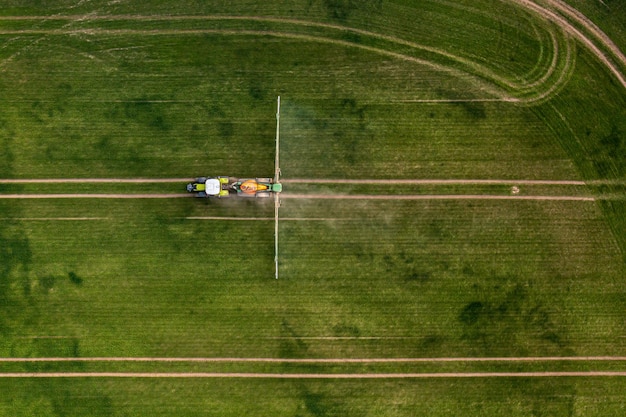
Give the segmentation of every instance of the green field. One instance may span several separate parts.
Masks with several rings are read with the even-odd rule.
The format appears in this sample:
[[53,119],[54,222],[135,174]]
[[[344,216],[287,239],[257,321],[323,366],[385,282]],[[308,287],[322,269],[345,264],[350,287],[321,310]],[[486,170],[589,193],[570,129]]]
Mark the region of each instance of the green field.
[[[281,96],[281,168],[285,183],[280,215],[280,280],[274,280],[274,202],[242,199],[0,199],[0,416],[266,415],[305,416],[530,416],[623,416],[626,362],[626,89],[602,60],[564,28],[516,2],[416,0],[337,0],[196,2],[4,1],[0,8],[0,195],[51,193],[184,193],[185,183],[93,183],[90,178],[191,178],[204,175],[269,176],[273,174],[276,97]],[[624,50],[626,10],[618,1],[572,1]],[[442,180],[434,183],[314,183],[316,179],[353,180]],[[2,179],[53,179],[86,178],[80,183],[8,183]],[[379,195],[435,197],[414,200],[366,199]],[[320,198],[339,194],[363,196],[356,200]],[[517,180],[520,199],[508,199]],[[626,70],[616,57],[609,56],[619,72]],[[178,358],[174,362],[138,358]],[[538,196],[574,199],[523,199]],[[575,183],[532,183],[543,180]]]

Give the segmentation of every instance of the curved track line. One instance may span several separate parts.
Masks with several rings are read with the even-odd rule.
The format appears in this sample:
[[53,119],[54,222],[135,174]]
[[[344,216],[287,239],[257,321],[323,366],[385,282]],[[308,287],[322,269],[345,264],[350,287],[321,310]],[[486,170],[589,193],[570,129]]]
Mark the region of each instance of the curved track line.
[[[552,82],[548,84],[551,78],[556,71],[561,61],[560,57],[562,54],[559,42],[555,33],[547,29],[552,45],[552,58],[548,66],[544,71],[543,75],[537,77],[534,81],[518,84],[516,93],[523,103],[536,103],[550,97],[563,85],[571,78],[571,73],[575,63],[575,56],[573,53],[573,45],[564,37],[562,41],[565,51],[564,57],[562,58],[563,64],[556,79]],[[541,50],[536,69],[531,72],[537,72],[542,69],[540,64],[542,56],[544,52],[543,44],[540,40]]]
[[[386,41],[394,44],[428,52],[453,60],[468,69],[465,73],[488,79],[517,91],[520,94],[539,86],[547,81],[555,71],[558,63],[559,45],[554,33],[546,28],[552,42],[553,58],[544,75],[531,82],[517,82],[499,75],[474,61],[439,49],[415,43],[396,37],[344,26],[293,19],[256,16],[220,16],[216,15],[198,16],[156,16],[128,15],[106,16],[89,15],[75,16],[15,16],[4,18],[6,20],[64,20],[75,22],[94,20],[113,21],[129,20],[138,21],[225,20],[247,21],[290,24],[299,26],[334,30]],[[125,33],[152,34],[194,33],[194,30],[151,30],[145,31],[124,29],[112,30],[94,29],[64,30],[52,29],[27,29],[19,32],[25,34],[33,34],[50,35],[68,33],[76,33],[93,34],[100,33],[121,34]],[[403,54],[399,54],[385,49],[371,47],[329,38],[314,37],[308,39],[320,42],[334,43],[345,46],[356,47],[402,59],[411,60],[441,70],[456,73],[452,67],[440,66],[433,62],[423,60]],[[237,34],[254,33],[254,31],[239,30],[237,31],[213,29],[215,30],[196,30],[195,33],[214,33]],[[502,97],[497,101],[511,101],[515,102],[520,100],[502,92],[492,91],[490,93]],[[307,39],[306,35],[298,35],[294,34],[290,36],[280,32],[266,31],[262,34],[269,35]],[[522,101],[533,102],[544,98],[552,93],[555,87],[551,87],[537,98],[527,98]],[[555,84],[559,84],[565,77],[566,71],[564,69]],[[9,34],[16,34],[17,30],[6,30],[0,33]],[[570,56],[569,45],[565,42],[568,51],[567,56],[568,61]]]
[[[541,6],[530,0],[507,0],[510,2],[532,11],[544,18],[549,20],[556,24],[583,44],[616,78],[625,89],[626,87],[626,77],[614,62],[590,39],[586,35],[573,25],[563,16],[551,10]],[[607,48],[621,60],[622,55],[618,48],[607,45],[601,37],[601,42],[605,48]],[[586,30],[594,33],[594,29],[590,26],[589,22],[579,20]],[[571,13],[565,12],[571,17]],[[560,6],[559,10],[564,11]],[[626,65],[626,61],[621,63]],[[556,3],[552,2],[553,6]]]
[[589,18],[578,10],[566,3],[560,0],[546,0],[546,2],[564,14],[576,21],[601,42],[605,48],[607,48],[617,59],[622,65],[626,66],[626,57],[615,43]]
[[[321,43],[359,49],[432,68],[438,71],[445,72],[463,80],[468,76],[479,77],[472,73],[463,71],[427,60],[375,47],[342,40],[318,36],[262,30],[206,29],[155,29],[151,30],[133,29],[42,29],[0,30],[0,35],[41,35],[46,36],[55,35],[183,35],[218,34],[224,35],[267,36]],[[518,98],[512,97],[495,84],[481,82],[479,78],[474,78],[472,83],[480,85],[483,91],[487,91],[492,95],[500,97],[500,101],[509,102],[519,102]],[[502,84],[506,82],[503,78]]]
[[[534,96],[527,97],[522,100],[526,103],[536,103],[549,98],[568,82],[571,77],[575,67],[576,57],[574,53],[574,48],[566,38],[564,41],[566,47],[563,67],[560,71],[558,77],[549,86],[547,85],[545,90]],[[559,50],[558,45],[555,45],[554,50],[555,55],[549,70],[541,79],[541,83],[546,84],[551,76],[555,71],[559,61],[558,60]],[[536,93],[536,91],[531,91],[531,93]]]
[[245,378],[268,379],[411,379],[442,378],[526,378],[549,377],[626,377],[626,371],[585,371],[557,372],[547,371],[543,372],[466,372],[418,373],[340,373],[335,374],[325,373],[227,373],[205,372],[80,372],[48,372],[0,373],[0,378]]
[[[285,23],[338,30],[387,41],[398,45],[407,46],[414,49],[421,50],[439,55],[457,62],[477,72],[479,76],[485,77],[496,81],[513,89],[520,90],[523,88],[531,88],[541,84],[541,79],[529,84],[517,83],[504,77],[500,77],[496,73],[477,63],[461,56],[452,54],[444,50],[427,46],[396,37],[368,31],[360,29],[337,25],[303,21],[295,19],[269,18],[255,17],[255,20],[268,21],[278,23]],[[545,78],[549,77],[556,67],[556,57],[558,54],[558,43],[553,33],[549,32],[553,42],[554,54],[553,62],[546,72]],[[235,16],[232,18],[240,18]]]
[[[540,79],[549,77],[549,71],[546,71],[546,75],[542,76],[542,69],[544,65],[544,61],[546,54],[545,42],[543,40],[542,33],[534,22],[528,22],[532,28],[538,43],[539,49],[539,53],[536,64],[523,76],[516,77],[519,81],[531,80],[534,85],[540,84]],[[552,43],[553,47],[552,56],[549,67],[552,67],[556,62],[558,47],[554,33],[546,30]]]
[[288,24],[304,27],[310,27],[324,29],[328,29],[360,35],[382,40],[408,47],[433,53],[453,60],[473,69],[479,69],[480,74],[513,87],[517,85],[511,81],[501,77],[477,63],[468,59],[450,53],[443,50],[408,41],[404,39],[365,30],[340,25],[287,18],[283,18],[259,16],[213,15],[182,15],[178,16],[136,15],[111,15],[107,16],[89,15],[58,15],[56,16],[14,16],[0,17],[0,20],[54,20],[78,22],[91,20],[114,21],[185,21],[194,20],[217,21],[221,20],[263,22],[271,23]]
[[[558,41],[552,31],[544,28],[550,35],[553,46],[553,58],[544,75],[531,83],[519,83],[500,76],[474,61],[434,48],[401,39],[396,37],[339,25],[284,18],[252,16],[207,15],[203,16],[185,15],[180,16],[134,15],[88,15],[28,16],[2,16],[0,20],[21,20],[25,21],[52,20],[76,22],[89,21],[117,21],[126,20],[135,21],[232,20],[290,24],[301,26],[336,30],[387,41],[396,44],[436,54],[459,63],[472,70],[466,73],[485,77],[522,93],[546,82],[556,70],[559,52]],[[533,11],[544,19],[555,23],[566,32],[571,34],[591,50],[610,71],[626,86],[626,81],[618,68],[614,66],[605,54],[597,48],[590,39],[576,28],[565,18],[529,0],[507,0],[527,10]],[[576,21],[601,42],[622,64],[626,66],[626,59],[617,46],[590,20],[575,9],[556,0],[548,0],[549,4]],[[141,31],[124,30],[80,29],[76,30],[68,29],[30,30],[5,30],[0,33],[11,34],[40,34],[45,35],[67,33],[85,34],[106,33],[133,33],[158,34],[193,33],[194,31],[159,30]],[[533,102],[545,99],[555,92],[564,81],[573,65],[574,56],[566,40],[566,65],[557,80],[545,91],[536,97],[514,98],[502,93],[490,93],[503,97],[498,101]],[[374,52],[381,53],[403,59],[416,60],[415,62],[437,68],[435,63],[377,48],[369,47],[348,42],[319,37],[307,37],[319,42],[335,43],[346,46],[358,47]],[[265,31],[256,31],[259,34],[307,39],[306,35],[302,35]],[[255,33],[255,31],[195,30],[196,33]],[[443,66],[444,70],[451,72],[451,68]]]

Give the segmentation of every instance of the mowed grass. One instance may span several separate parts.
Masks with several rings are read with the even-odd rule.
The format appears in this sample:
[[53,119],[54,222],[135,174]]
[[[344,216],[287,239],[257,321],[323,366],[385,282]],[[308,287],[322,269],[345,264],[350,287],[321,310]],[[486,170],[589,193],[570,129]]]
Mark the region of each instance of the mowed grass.
[[[509,14],[492,2],[359,3],[334,1],[190,6],[186,3],[107,4],[96,1],[77,5],[10,4],[9,14],[177,14],[291,17],[319,23],[315,26],[273,21],[121,20],[43,20],[2,22],[4,29],[85,30],[81,33],[3,34],[0,89],[2,178],[125,177],[192,177],[198,175],[272,175],[275,99],[282,94],[282,167],[285,178],[425,178],[598,179],[609,182],[623,179],[624,94],[583,51],[567,85],[536,107],[484,101],[442,102],[436,100],[499,99],[499,94],[520,92],[506,82],[519,81],[523,90],[546,70],[553,52],[552,35],[563,45],[562,33],[519,10]],[[280,280],[273,280],[273,221],[190,220],[202,216],[273,217],[272,201],[174,199],[170,200],[106,200],[2,201],[0,227],[2,242],[0,353],[8,357],[168,356],[311,358],[597,355],[623,355],[624,203],[500,201],[326,201],[285,199],[281,211]],[[98,379],[4,380],[0,412],[7,415],[243,415],[393,415],[503,415],[621,415],[623,382],[618,378],[398,381],[140,380]],[[411,366],[248,364],[166,365],[150,364],[2,364],[3,371],[46,371],[425,372],[618,369],[618,364],[551,365],[435,364]],[[183,184],[146,185],[3,185],[2,192],[185,192]],[[325,192],[397,192],[396,188],[318,187]],[[321,26],[330,23],[414,42],[419,48],[364,33]],[[622,185],[600,187],[578,192],[624,195]],[[285,184],[285,193],[309,189]],[[147,33],[183,29],[196,33]],[[427,49],[450,52],[453,59]]]

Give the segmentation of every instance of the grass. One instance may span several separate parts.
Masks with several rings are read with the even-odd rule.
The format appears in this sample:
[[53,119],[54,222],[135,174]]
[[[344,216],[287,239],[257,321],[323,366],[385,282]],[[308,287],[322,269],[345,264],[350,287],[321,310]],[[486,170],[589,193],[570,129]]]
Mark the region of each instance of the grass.
[[[75,33],[14,33],[1,36],[0,171],[1,178],[188,177],[202,175],[270,176],[273,170],[275,96],[282,95],[282,170],[285,178],[464,178],[601,180],[586,188],[524,186],[522,192],[623,196],[625,95],[599,65],[579,47],[575,68],[559,58],[556,73],[534,86],[552,61],[552,35],[562,50],[569,45],[563,34],[523,11],[487,1],[469,2],[362,2],[327,0],[286,4],[277,2],[194,5],[154,1],[140,5],[107,2],[6,4],[5,15],[131,14],[136,15],[240,15],[248,19],[115,20],[111,19],[1,21],[4,30],[83,30]],[[272,201],[175,199],[169,200],[50,200],[0,201],[0,335],[1,357],[179,356],[308,358],[623,355],[624,200],[592,202],[476,201],[330,201],[285,199],[280,213],[283,218],[337,218],[323,221],[281,221],[281,280],[273,280],[272,222],[190,220],[185,217],[218,216],[273,217]],[[450,415],[620,415],[622,378],[323,381],[68,378],[0,380],[5,397],[0,401],[1,415],[232,415],[257,414],[315,416],[346,415]],[[352,365],[286,364],[51,364],[0,364],[2,371],[41,371],[428,372],[622,369],[620,363]],[[379,187],[285,184],[285,192],[420,193],[509,193],[509,186]],[[2,185],[2,192],[184,192],[184,184],[108,184]],[[441,100],[499,99],[504,96],[542,99],[535,103]],[[254,16],[293,18],[313,23],[259,19]],[[154,34],[147,31],[176,29],[196,32]],[[553,81],[561,86],[543,98]],[[77,217],[94,220],[39,220]]]
[[[285,177],[388,178],[574,178],[578,176],[575,168],[562,152],[550,142],[549,134],[533,114],[501,104],[477,103],[456,104],[404,103],[400,104],[356,105],[362,111],[368,122],[360,122],[360,115],[350,108],[329,108],[326,115],[316,117],[305,111],[285,110],[285,131],[291,131],[292,141],[284,141],[284,153],[293,157],[283,159]],[[344,125],[351,126],[352,136],[345,138]],[[520,127],[511,130],[511,125]]]
[[[608,232],[592,203],[480,202],[378,202],[353,204],[334,202],[305,203],[291,200],[283,202],[283,217],[318,217],[332,207],[334,217],[348,219],[317,222],[286,221],[281,224],[281,281],[266,283],[272,272],[272,222],[191,221],[181,217],[215,215],[271,217],[272,206],[232,200],[227,208],[206,206],[199,201],[181,200],[164,205],[162,201],[103,201],[87,215],[109,219],[90,221],[27,221],[22,225],[28,234],[33,255],[26,285],[30,302],[46,305],[46,313],[40,312],[27,334],[78,336],[81,356],[177,355],[188,356],[228,356],[235,341],[242,356],[332,357],[509,355],[576,354],[618,354],[621,348],[618,316],[611,313],[617,300],[605,297],[610,288],[619,288],[618,251],[603,238]],[[39,204],[23,203],[22,215],[27,218],[84,216],[91,201],[50,201]],[[403,340],[383,339],[375,343],[314,340],[300,344],[281,341],[283,337],[312,336],[407,337]],[[585,335],[586,319],[604,317],[597,340],[591,344]],[[498,344],[501,337],[518,340],[512,347]],[[72,281],[70,273],[80,278],[80,284]],[[554,222],[555,209],[561,221]]]
[[[13,381],[12,388],[31,392],[39,401],[25,404],[17,402],[1,411],[15,415],[52,415],[69,411],[74,415],[115,415],[114,403],[125,401],[125,415],[137,415],[149,411],[154,415],[209,416],[225,416],[255,413],[261,409],[273,414],[314,416],[333,415],[361,415],[374,416],[382,414],[397,416],[410,415],[416,408],[432,416],[448,415],[452,412],[462,411],[466,415],[496,415],[503,412],[516,416],[524,416],[533,413],[537,415],[569,415],[575,410],[583,410],[588,415],[620,416],[622,382],[593,379],[566,379],[551,381],[519,380],[509,381],[515,388],[506,390],[501,381],[488,380],[420,381],[325,381],[321,382],[267,381],[219,381],[189,380],[173,381],[143,380],[99,381],[90,380],[48,381]],[[75,392],[90,394],[87,398],[76,398]],[[608,400],[599,404],[598,395]],[[463,399],[452,393],[464,392]],[[48,392],[54,392],[54,396],[48,398]],[[184,400],[180,392],[187,393]]]

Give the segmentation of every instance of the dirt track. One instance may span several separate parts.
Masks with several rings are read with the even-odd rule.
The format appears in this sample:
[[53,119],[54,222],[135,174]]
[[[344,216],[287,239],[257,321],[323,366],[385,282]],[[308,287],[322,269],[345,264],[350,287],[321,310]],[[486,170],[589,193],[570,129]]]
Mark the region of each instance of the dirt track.
[[67,178],[49,179],[0,179],[0,184],[36,184],[40,183],[42,184],[46,183],[50,184],[75,183],[173,183],[194,181],[190,178]]
[[585,31],[592,34],[599,40],[603,47],[610,51],[611,53],[622,66],[626,66],[626,60],[621,52],[609,38],[587,18],[579,12],[557,0],[551,0],[547,2],[568,17],[567,18],[556,12],[541,6],[533,1],[529,0],[509,0],[510,2],[532,11],[551,21],[556,24],[579,41],[606,67],[612,72],[622,86],[626,89],[626,78],[619,66],[614,60],[604,52],[584,33],[572,24],[568,18],[574,20],[583,27]]
[[[276,219],[273,217],[237,217],[215,216],[190,216],[183,219],[190,220],[222,220],[245,221],[273,221]],[[347,220],[354,220],[350,218],[321,218],[313,217],[309,218],[301,217],[281,217],[280,220],[283,221],[324,221]]]
[[0,194],[0,199],[69,199],[74,198],[110,199],[158,199],[181,198],[189,198],[194,196],[190,194],[132,194],[134,193],[126,194],[80,194],[76,193],[74,194]]
[[0,218],[0,220],[7,220],[28,221],[93,221],[112,220],[108,217],[15,217],[13,218]]
[[623,66],[626,66],[626,57],[614,43],[597,25],[581,12],[563,1],[559,0],[547,0],[547,3],[557,9],[562,13],[577,22],[600,41],[617,59]]
[[[452,194],[382,195],[313,193],[305,194],[283,192],[280,199],[341,199],[364,200],[536,200],[569,201],[595,201],[595,197],[585,196],[547,195],[530,195]],[[564,186],[585,186],[586,182],[578,180],[478,179],[306,179],[284,179],[283,184],[348,184],[413,185],[531,185]],[[60,194],[44,193],[14,194],[0,194],[0,199],[70,199],[74,198],[111,199],[153,199],[186,198],[193,197],[188,193],[83,193],[74,193]],[[188,178],[58,178],[54,179],[0,179],[0,184],[20,184],[103,183],[183,183],[191,180]],[[198,217],[191,220],[219,220],[216,218],[202,218]]]
[[582,186],[586,185],[586,181],[572,180],[532,180],[492,179],[284,179],[280,182],[287,184],[297,184],[301,183],[310,184],[397,184],[426,185],[521,185],[577,185]]
[[594,197],[579,196],[541,195],[534,196],[530,195],[462,195],[438,195],[386,195],[330,194],[301,194],[281,193],[280,199],[333,199],[362,200],[531,200],[554,201],[595,201]]

